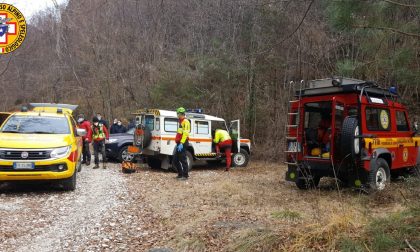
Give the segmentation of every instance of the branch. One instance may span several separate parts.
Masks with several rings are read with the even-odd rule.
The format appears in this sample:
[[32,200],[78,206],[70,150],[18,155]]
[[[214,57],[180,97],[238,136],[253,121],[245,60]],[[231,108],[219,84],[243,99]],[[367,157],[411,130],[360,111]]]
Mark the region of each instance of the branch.
[[296,28],[295,28],[293,32],[289,34],[289,35],[279,42],[277,43],[272,44],[268,49],[255,53],[256,54],[262,54],[270,51],[276,46],[283,44],[283,42],[284,42],[292,37],[299,29],[303,23],[306,18],[308,13],[309,13],[311,7],[315,0],[312,0],[308,6],[304,14],[304,15],[300,21],[300,22]]
[[11,60],[13,56],[13,53],[9,58],[7,64],[5,68],[0,74],[1,77],[7,70],[9,66]]
[[407,239],[405,239],[406,244],[408,245],[411,250],[411,251],[416,252],[418,251],[409,243]]
[[393,4],[405,7],[409,7],[420,8],[420,6],[416,5],[413,5],[401,3],[390,0],[383,0],[383,1]]
[[353,26],[353,28],[370,29],[383,30],[390,31],[396,33],[398,33],[404,35],[413,37],[417,37],[420,38],[420,34],[414,33],[405,32],[400,30],[394,29],[396,28],[384,27],[378,27],[368,26],[356,25],[358,26]]

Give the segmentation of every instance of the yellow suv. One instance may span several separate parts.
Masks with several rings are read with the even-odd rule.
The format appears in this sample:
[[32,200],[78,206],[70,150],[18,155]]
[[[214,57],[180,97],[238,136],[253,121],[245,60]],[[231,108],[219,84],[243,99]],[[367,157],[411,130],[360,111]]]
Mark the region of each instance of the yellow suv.
[[20,112],[12,113],[2,124],[0,128],[0,182],[22,181],[35,180],[43,180],[54,181],[62,185],[63,189],[68,191],[76,189],[76,172],[81,170],[82,136],[86,135],[85,129],[78,129],[72,113],[77,107],[77,105],[40,103],[30,103],[33,108],[30,112],[25,106]]

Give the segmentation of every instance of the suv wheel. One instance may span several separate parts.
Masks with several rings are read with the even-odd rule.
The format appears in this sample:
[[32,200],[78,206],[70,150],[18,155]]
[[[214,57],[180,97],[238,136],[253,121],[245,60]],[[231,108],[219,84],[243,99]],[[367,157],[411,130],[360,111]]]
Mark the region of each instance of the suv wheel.
[[68,191],[74,191],[76,187],[76,172],[77,174],[76,170],[71,177],[66,179],[62,180],[61,184],[63,188],[63,190]]
[[383,159],[379,157],[376,161],[376,165],[372,168],[369,174],[369,188],[375,191],[380,191],[384,189],[390,181],[390,171],[388,163]]
[[234,167],[246,167],[249,161],[249,155],[247,151],[241,148],[240,151],[241,152],[235,153],[232,155],[232,163]]
[[133,162],[134,156],[133,154],[129,154],[128,151],[128,146],[123,146],[120,151],[119,154],[118,158],[120,162],[125,161],[131,162],[132,160]]

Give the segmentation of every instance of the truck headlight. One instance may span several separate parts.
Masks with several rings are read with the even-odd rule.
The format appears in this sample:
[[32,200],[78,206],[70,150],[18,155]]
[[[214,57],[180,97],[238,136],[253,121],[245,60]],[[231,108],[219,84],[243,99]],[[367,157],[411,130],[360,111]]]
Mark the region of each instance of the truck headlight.
[[66,147],[62,147],[53,149],[51,153],[50,152],[50,157],[56,159],[67,157],[70,154],[71,146],[64,146]]

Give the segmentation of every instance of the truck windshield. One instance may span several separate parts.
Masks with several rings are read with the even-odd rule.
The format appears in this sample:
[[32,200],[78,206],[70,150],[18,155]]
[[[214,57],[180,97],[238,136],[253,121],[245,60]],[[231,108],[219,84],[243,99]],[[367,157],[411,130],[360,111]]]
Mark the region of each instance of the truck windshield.
[[22,116],[14,115],[9,118],[5,123],[1,129],[0,132],[7,133],[14,133],[37,134],[70,134],[70,130],[67,118],[63,117],[57,117],[35,116]]

